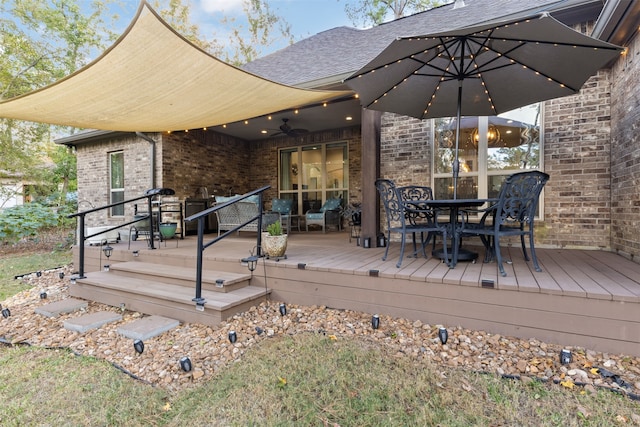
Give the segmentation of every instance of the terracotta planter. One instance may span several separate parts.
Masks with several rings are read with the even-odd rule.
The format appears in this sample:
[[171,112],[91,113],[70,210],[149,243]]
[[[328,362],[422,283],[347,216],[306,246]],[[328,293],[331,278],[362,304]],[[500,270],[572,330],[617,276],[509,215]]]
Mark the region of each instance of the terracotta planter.
[[263,232],[262,235],[262,248],[265,254],[270,257],[283,257],[286,251],[287,243],[287,234],[280,235],[274,236],[269,235],[269,233]]

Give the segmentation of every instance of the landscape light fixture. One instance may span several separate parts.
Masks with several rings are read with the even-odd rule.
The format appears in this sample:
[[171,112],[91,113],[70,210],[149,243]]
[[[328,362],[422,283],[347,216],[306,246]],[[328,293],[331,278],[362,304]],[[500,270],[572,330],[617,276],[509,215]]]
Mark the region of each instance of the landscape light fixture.
[[[106,247],[105,245],[102,249],[107,259],[107,263],[111,255],[112,255],[113,249],[108,243]],[[108,271],[111,269],[110,268],[109,264],[105,264],[104,267],[104,271]]]
[[448,339],[448,332],[446,328],[440,326],[438,334],[440,340],[443,345],[446,344],[446,343]]
[[279,311],[281,315],[281,316],[285,316],[287,313],[287,309],[285,304],[283,303],[282,302],[279,306]]
[[373,329],[378,329],[380,325],[380,319],[378,314],[375,314],[372,316],[371,323]]
[[59,272],[59,277],[60,279],[64,279],[65,274],[63,273],[65,272]]
[[139,339],[136,339],[133,344],[136,353],[141,354],[143,353],[145,347],[143,341]]
[[132,251],[134,257],[138,257],[139,255],[139,251],[137,250],[133,250],[135,251]]
[[36,274],[37,277],[41,277],[42,276],[42,272],[41,271],[37,271]]
[[244,257],[241,261],[242,263],[247,265],[247,268],[252,272],[256,269],[258,258],[257,256],[252,255],[252,256],[245,258]]
[[566,349],[562,349],[560,353],[560,362],[562,365],[566,365],[572,362],[572,356],[570,350]]
[[47,297],[47,293],[44,291],[40,293],[40,299],[46,299]]
[[181,369],[186,372],[190,372],[192,368],[192,364],[189,358],[185,356],[186,357],[182,357],[179,362]]
[[5,318],[7,318],[11,316],[11,313],[9,309],[8,308],[4,308],[3,310],[2,308],[2,316]]
[[229,331],[228,336],[229,341],[233,344],[234,343],[237,341],[237,335],[235,331],[233,330],[231,331]]
[[77,284],[76,283],[76,276],[71,276],[70,280],[70,284],[73,285]]
[[255,327],[255,328],[257,335],[261,335],[264,332],[262,328],[258,326]]

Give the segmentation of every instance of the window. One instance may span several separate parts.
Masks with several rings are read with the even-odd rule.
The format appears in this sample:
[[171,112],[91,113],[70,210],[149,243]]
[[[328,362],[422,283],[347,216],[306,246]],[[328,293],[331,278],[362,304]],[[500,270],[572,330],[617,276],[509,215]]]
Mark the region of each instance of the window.
[[[124,153],[121,151],[117,152],[109,153],[109,169],[110,175],[109,179],[110,187],[110,204],[116,203],[124,201]],[[111,216],[124,216],[124,205],[120,205],[111,207]]]
[[344,143],[322,144],[284,149],[280,150],[279,181],[279,197],[293,199],[293,215],[302,214],[311,209],[319,209],[327,199],[340,197],[344,200],[348,200],[348,145]]
[[[521,170],[535,170],[541,167],[540,115],[541,104],[534,104],[496,116],[486,117],[462,117],[460,123],[459,156],[460,168],[457,194],[459,198],[493,198],[497,196],[503,180],[509,175]],[[453,189],[452,166],[455,156],[456,118],[435,119],[434,151],[434,198],[453,198]]]

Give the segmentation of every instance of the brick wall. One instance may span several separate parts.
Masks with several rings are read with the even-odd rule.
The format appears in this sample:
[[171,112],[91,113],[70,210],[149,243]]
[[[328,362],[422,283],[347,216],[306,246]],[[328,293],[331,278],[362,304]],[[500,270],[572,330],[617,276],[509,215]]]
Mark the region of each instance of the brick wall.
[[[77,168],[79,209],[84,210],[108,204],[109,198],[109,153],[116,151],[124,151],[125,199],[135,198],[143,194],[151,185],[150,171],[151,145],[146,141],[137,138],[132,134],[126,137],[109,138],[95,142],[83,143],[77,147]],[[110,218],[106,210],[87,215],[86,220],[86,226],[115,225],[125,222],[123,218]],[[126,216],[133,217],[133,206],[127,206]]]
[[544,170],[551,176],[544,193],[545,222],[540,228],[539,242],[560,247],[610,248],[611,203],[610,182],[611,167],[611,114],[610,110],[611,90],[611,71],[601,70],[587,81],[578,95],[560,98],[545,102],[544,115]]
[[611,113],[612,119],[611,166],[612,188],[612,248],[621,254],[637,261],[640,261],[640,145],[639,141],[640,125],[640,70],[640,39],[636,36],[629,44],[627,54],[620,58],[612,69],[613,78],[612,91],[612,104]]
[[398,185],[416,184],[431,186],[432,142],[431,120],[420,120],[386,112],[382,117],[381,134],[380,173],[381,177],[394,179]]
[[176,196],[180,199],[198,196],[200,187],[206,187],[209,195],[223,195],[248,192],[251,188],[250,174],[246,172],[251,169],[249,146],[245,141],[211,131],[199,130],[192,130],[188,132],[176,132],[169,134],[164,134],[160,151],[159,162],[162,168],[162,186],[172,188],[176,191]]

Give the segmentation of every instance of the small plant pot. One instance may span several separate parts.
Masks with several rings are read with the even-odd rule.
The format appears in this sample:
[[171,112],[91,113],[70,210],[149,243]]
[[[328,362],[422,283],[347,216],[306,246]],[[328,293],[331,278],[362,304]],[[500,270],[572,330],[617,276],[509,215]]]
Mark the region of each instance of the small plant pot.
[[173,238],[175,235],[177,227],[177,223],[173,222],[168,222],[166,223],[160,223],[159,226],[159,230],[163,238],[168,239]]
[[285,255],[287,244],[287,234],[273,236],[263,232],[262,237],[262,247],[266,255],[270,257],[282,257]]

